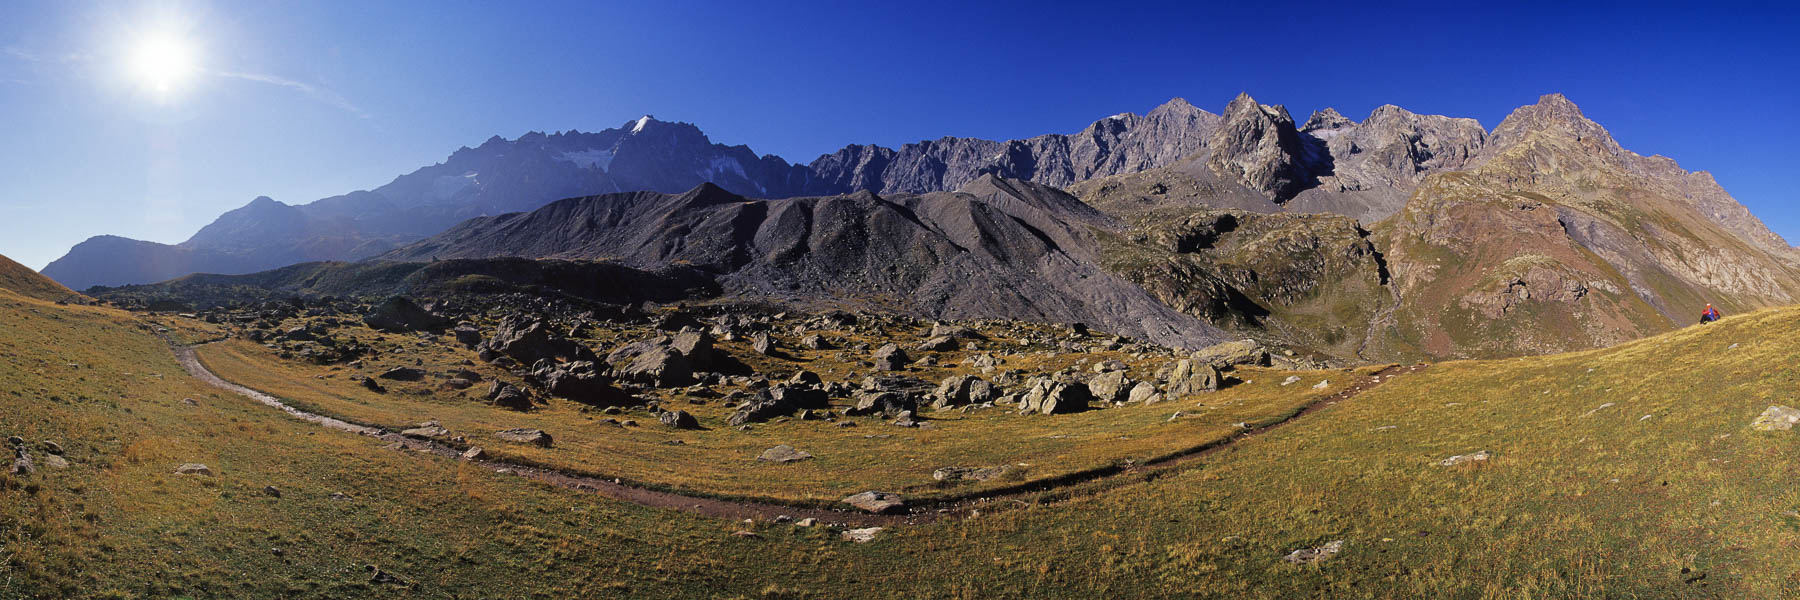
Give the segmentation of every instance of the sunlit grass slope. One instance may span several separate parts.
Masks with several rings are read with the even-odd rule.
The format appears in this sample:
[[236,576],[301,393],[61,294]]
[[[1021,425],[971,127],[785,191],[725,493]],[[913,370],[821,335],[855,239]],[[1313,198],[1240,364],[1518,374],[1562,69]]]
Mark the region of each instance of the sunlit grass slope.
[[25,297],[43,300],[56,301],[76,296],[75,292],[25,266],[18,263],[4,256],[0,256],[0,289],[10,290]]

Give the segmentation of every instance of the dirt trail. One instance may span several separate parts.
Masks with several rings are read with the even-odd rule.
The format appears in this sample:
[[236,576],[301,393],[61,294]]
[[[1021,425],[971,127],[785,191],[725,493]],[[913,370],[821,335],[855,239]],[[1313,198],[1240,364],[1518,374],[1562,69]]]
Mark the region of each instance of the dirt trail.
[[[466,461],[474,465],[559,487],[653,507],[685,511],[734,520],[753,519],[767,522],[781,515],[797,520],[815,517],[821,524],[858,527],[911,525],[970,515],[979,510],[1004,507],[1001,503],[1024,495],[1044,493],[1151,470],[1167,471],[1223,449],[1239,440],[1275,430],[1315,411],[1353,397],[1400,374],[1422,370],[1425,365],[1391,367],[1352,383],[1337,393],[1307,405],[1282,421],[1132,466],[1100,468],[998,490],[989,490],[964,497],[942,498],[913,505],[909,514],[883,515],[766,503],[701,497],[626,485],[607,479],[500,461]],[[180,363],[194,378],[285,412],[292,417],[331,429],[362,435],[401,445],[404,449],[460,461],[460,449],[442,443],[405,437],[381,428],[362,425],[301,410],[267,394],[220,378],[201,363],[193,346],[171,344]]]

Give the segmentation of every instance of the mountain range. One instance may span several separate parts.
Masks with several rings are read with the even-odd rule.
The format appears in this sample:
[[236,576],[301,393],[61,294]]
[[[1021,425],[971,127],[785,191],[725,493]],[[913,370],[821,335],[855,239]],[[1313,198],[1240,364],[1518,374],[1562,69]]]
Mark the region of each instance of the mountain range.
[[1797,252],[1704,174],[1684,171],[1670,159],[1627,152],[1567,99],[1552,93],[1516,111],[1490,132],[1476,122],[1382,106],[1359,122],[1326,108],[1299,124],[1284,109],[1240,95],[1216,115],[1175,99],[1141,116],[1122,113],[1075,133],[1004,142],[950,137],[900,147],[850,146],[803,166],[710,142],[695,126],[644,118],[598,133],[529,134],[512,141],[496,138],[378,188],[294,207],[262,198],[221,218],[181,245],[165,246],[114,238],[89,239],[44,272],[70,285],[154,281],[195,271],[246,272],[312,260],[423,261],[511,257],[610,261],[643,271],[693,266],[731,293],[799,304],[869,306],[934,317],[1077,321],[1171,345],[1192,346],[1244,334],[1351,360],[1512,355],[1605,345],[1678,326],[1709,301],[1731,310],[1790,303],[1800,291]]

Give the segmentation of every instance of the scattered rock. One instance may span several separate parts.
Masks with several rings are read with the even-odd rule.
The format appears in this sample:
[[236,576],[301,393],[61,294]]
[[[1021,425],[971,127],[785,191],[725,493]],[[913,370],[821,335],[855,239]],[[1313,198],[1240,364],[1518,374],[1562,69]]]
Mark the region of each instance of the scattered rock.
[[909,360],[905,352],[896,345],[889,343],[876,350],[872,357],[873,365],[876,370],[885,371],[896,371],[904,369]]
[[424,378],[425,372],[419,369],[407,367],[396,367],[379,374],[378,378],[399,381],[418,381]]
[[49,467],[59,469],[65,469],[69,467],[71,463],[62,456],[53,454],[43,457],[43,464]]
[[533,401],[527,393],[517,387],[507,383],[496,381],[491,383],[485,397],[493,405],[514,410],[530,410],[533,406]]
[[405,582],[396,576],[382,570],[373,565],[366,565],[365,570],[371,573],[369,583],[373,584],[394,585],[400,585]]
[[1154,385],[1148,382],[1139,382],[1130,390],[1127,401],[1133,403],[1153,404],[1162,401],[1163,397],[1156,389]]
[[1791,430],[1796,423],[1800,423],[1800,410],[1781,405],[1773,405],[1764,410],[1750,425],[1752,429],[1764,431],[1784,431]]
[[418,439],[435,439],[448,437],[451,433],[434,421],[432,422],[423,423],[418,427],[404,430],[399,433],[403,436]]
[[1019,412],[1023,414],[1037,413],[1046,415],[1078,412],[1086,409],[1093,397],[1087,385],[1079,382],[1066,382],[1040,377],[1032,380],[1027,386],[1027,390],[1019,401]]
[[1345,543],[1343,540],[1334,540],[1321,546],[1296,550],[1285,556],[1281,559],[1287,563],[1300,565],[1317,563],[1331,558],[1340,553]]
[[843,539],[857,543],[866,543],[872,541],[878,533],[885,529],[881,527],[868,527],[870,528],[852,529],[843,531],[841,535]]
[[1168,397],[1179,398],[1190,394],[1215,391],[1220,388],[1222,377],[1217,367],[1211,364],[1187,359],[1176,361],[1170,373],[1166,389]]
[[392,296],[383,301],[363,317],[363,322],[373,329],[389,332],[399,332],[432,329],[440,329],[447,325],[447,320],[425,310],[408,298],[401,296]]
[[1280,385],[1284,386],[1290,385],[1298,382],[1302,379],[1298,376],[1289,376],[1282,381]]
[[204,464],[194,463],[188,463],[177,466],[173,472],[177,474],[196,475],[213,476],[214,474],[212,470]]
[[929,351],[938,352],[953,351],[959,348],[959,345],[955,339],[945,336],[939,336],[927,340],[919,345],[917,349],[921,351]]
[[361,382],[362,386],[370,391],[377,393],[385,393],[385,388],[378,383],[374,378],[365,378]]
[[684,410],[676,410],[674,411],[665,411],[659,415],[659,421],[665,425],[673,428],[690,430],[700,428],[696,418]]
[[1237,365],[1270,366],[1270,355],[1268,350],[1255,340],[1247,339],[1213,345],[1195,352],[1190,357],[1197,361],[1222,366]]
[[64,451],[62,447],[56,442],[48,440],[43,440],[40,444],[44,451],[52,455],[62,455]]
[[733,532],[732,536],[740,538],[748,538],[753,539],[762,537],[755,532],[744,530]]
[[879,514],[888,514],[899,512],[904,506],[904,499],[897,494],[874,491],[867,491],[844,498],[843,502],[867,512]]
[[460,455],[463,460],[475,461],[486,460],[489,456],[487,452],[481,447],[474,445]]
[[797,520],[794,525],[801,527],[815,527],[818,523],[818,519],[809,517]]
[[811,454],[797,450],[789,445],[784,444],[767,449],[758,456],[758,460],[783,464],[801,461],[813,458]]
[[1312,389],[1317,390],[1322,390],[1328,388],[1330,384],[1329,380],[1323,380],[1318,383],[1312,386]]
[[270,485],[265,487],[262,491],[265,495],[276,498],[280,498],[282,496],[282,492],[274,486]]
[[1488,461],[1492,455],[1488,451],[1484,450],[1470,454],[1453,456],[1436,462],[1437,466],[1449,467],[1454,466]]
[[757,333],[752,339],[752,349],[760,354],[766,355],[770,355],[774,354],[776,350],[774,342],[767,333]]
[[534,445],[545,448],[550,448],[553,444],[553,437],[541,430],[535,429],[520,428],[496,432],[495,437],[504,441]]

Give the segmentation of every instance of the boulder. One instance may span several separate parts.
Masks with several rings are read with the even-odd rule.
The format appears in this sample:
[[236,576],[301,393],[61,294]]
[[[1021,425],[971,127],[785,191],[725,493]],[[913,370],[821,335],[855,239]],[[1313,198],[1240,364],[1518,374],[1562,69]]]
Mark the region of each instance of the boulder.
[[883,527],[867,527],[869,528],[847,529],[841,533],[841,537],[845,540],[857,543],[866,543],[874,540],[876,535],[884,529]]
[[463,452],[460,456],[463,460],[476,461],[484,460],[488,458],[488,453],[482,447],[474,446]]
[[188,463],[177,466],[174,470],[174,473],[179,474],[192,475],[213,476],[214,474],[212,470],[204,464],[194,463]]
[[802,338],[801,345],[807,348],[815,350],[822,350],[831,348],[829,344],[824,337],[813,333]]
[[659,387],[675,387],[689,385],[694,382],[692,365],[685,356],[671,348],[658,346],[639,355],[627,365],[619,370],[620,376],[625,379]]
[[899,414],[904,411],[913,411],[917,409],[917,401],[915,397],[904,392],[864,390],[856,393],[852,398],[855,404],[847,413],[853,416],[879,414],[891,417]]
[[612,384],[612,380],[601,373],[595,363],[587,361],[576,361],[540,371],[537,377],[547,391],[553,395],[586,404],[600,406],[620,406],[632,403],[633,397]]
[[1132,390],[1135,386],[1136,382],[1127,377],[1125,371],[1108,371],[1088,381],[1088,386],[1094,398],[1098,401],[1104,403],[1115,403],[1127,401]]
[[494,405],[515,410],[528,410],[533,408],[533,400],[527,393],[515,386],[502,382],[496,381],[491,383],[485,398]]
[[768,355],[773,355],[776,351],[774,342],[771,337],[766,333],[758,333],[753,336],[751,341],[752,349],[759,354]]
[[1340,553],[1345,543],[1344,540],[1335,540],[1318,547],[1297,549],[1281,559],[1290,564],[1311,564],[1330,559]]
[[699,425],[695,417],[683,410],[677,410],[675,411],[667,411],[660,414],[659,419],[663,424],[672,428],[690,430],[699,428]]
[[946,377],[933,394],[933,407],[940,409],[971,404],[979,404],[993,400],[997,393],[993,385],[983,379],[969,375]]
[[385,388],[378,383],[374,378],[363,378],[360,384],[367,390],[377,393],[385,393]]
[[714,339],[709,334],[698,331],[684,331],[674,335],[670,341],[670,347],[685,357],[696,368],[704,370],[712,370],[715,364]]
[[950,337],[944,336],[930,338],[922,343],[916,348],[921,351],[927,351],[940,352],[957,350],[960,346],[956,340]]
[[403,436],[418,439],[435,439],[448,437],[450,432],[435,422],[422,423],[419,427],[404,430],[399,433]]
[[1161,394],[1157,392],[1156,387],[1148,382],[1140,382],[1131,388],[1127,401],[1133,403],[1153,404],[1161,401],[1163,398]]
[[1465,455],[1457,455],[1435,462],[1437,466],[1447,467],[1486,462],[1491,458],[1491,454],[1485,450]]
[[447,320],[420,307],[410,299],[403,296],[391,296],[377,305],[363,317],[363,322],[373,329],[388,332],[400,332],[421,330],[440,329],[448,324]]
[[942,337],[960,339],[983,339],[983,336],[978,332],[968,327],[939,323],[934,324],[927,337],[934,338]]
[[478,329],[471,325],[464,324],[455,328],[453,332],[455,338],[457,342],[468,348],[473,348],[479,345],[482,341],[482,337]]
[[875,369],[881,371],[898,371],[904,369],[909,361],[907,354],[895,344],[890,343],[882,346],[876,350],[872,357],[872,362]]
[[1270,366],[1270,352],[1260,343],[1250,338],[1238,341],[1226,342],[1204,348],[1193,353],[1190,358],[1199,362],[1220,366],[1241,365]]
[[541,430],[535,429],[520,428],[500,431],[494,434],[496,438],[509,442],[534,445],[545,448],[550,448],[553,444],[553,437]]
[[1040,377],[1028,383],[1027,390],[1020,399],[1019,410],[1020,414],[1064,414],[1085,410],[1092,399],[1092,395],[1087,385],[1079,382],[1066,382]]
[[1176,362],[1170,373],[1168,384],[1166,388],[1168,396],[1172,398],[1179,398],[1190,394],[1214,391],[1219,389],[1222,377],[1218,368],[1209,363],[1196,361],[1191,359],[1183,359]]
[[484,353],[510,357],[523,364],[534,364],[541,360],[565,359],[572,361],[584,360],[598,362],[592,351],[577,343],[551,334],[546,323],[540,319],[527,316],[511,316],[502,320],[494,335],[480,346]]
[[71,465],[63,456],[52,454],[43,457],[43,463],[45,466],[57,469],[66,469]]
[[1752,429],[1763,431],[1784,431],[1791,430],[1796,423],[1800,423],[1800,410],[1781,405],[1773,405],[1764,410],[1750,425]]
[[900,512],[904,507],[904,498],[897,494],[875,491],[867,491],[844,498],[843,502],[863,511],[879,514],[890,514]]
[[379,374],[378,378],[399,381],[418,381],[424,378],[425,372],[419,369],[407,367],[396,367]]
[[808,453],[797,450],[789,445],[784,444],[767,449],[758,456],[758,460],[786,464],[806,460],[814,457]]

